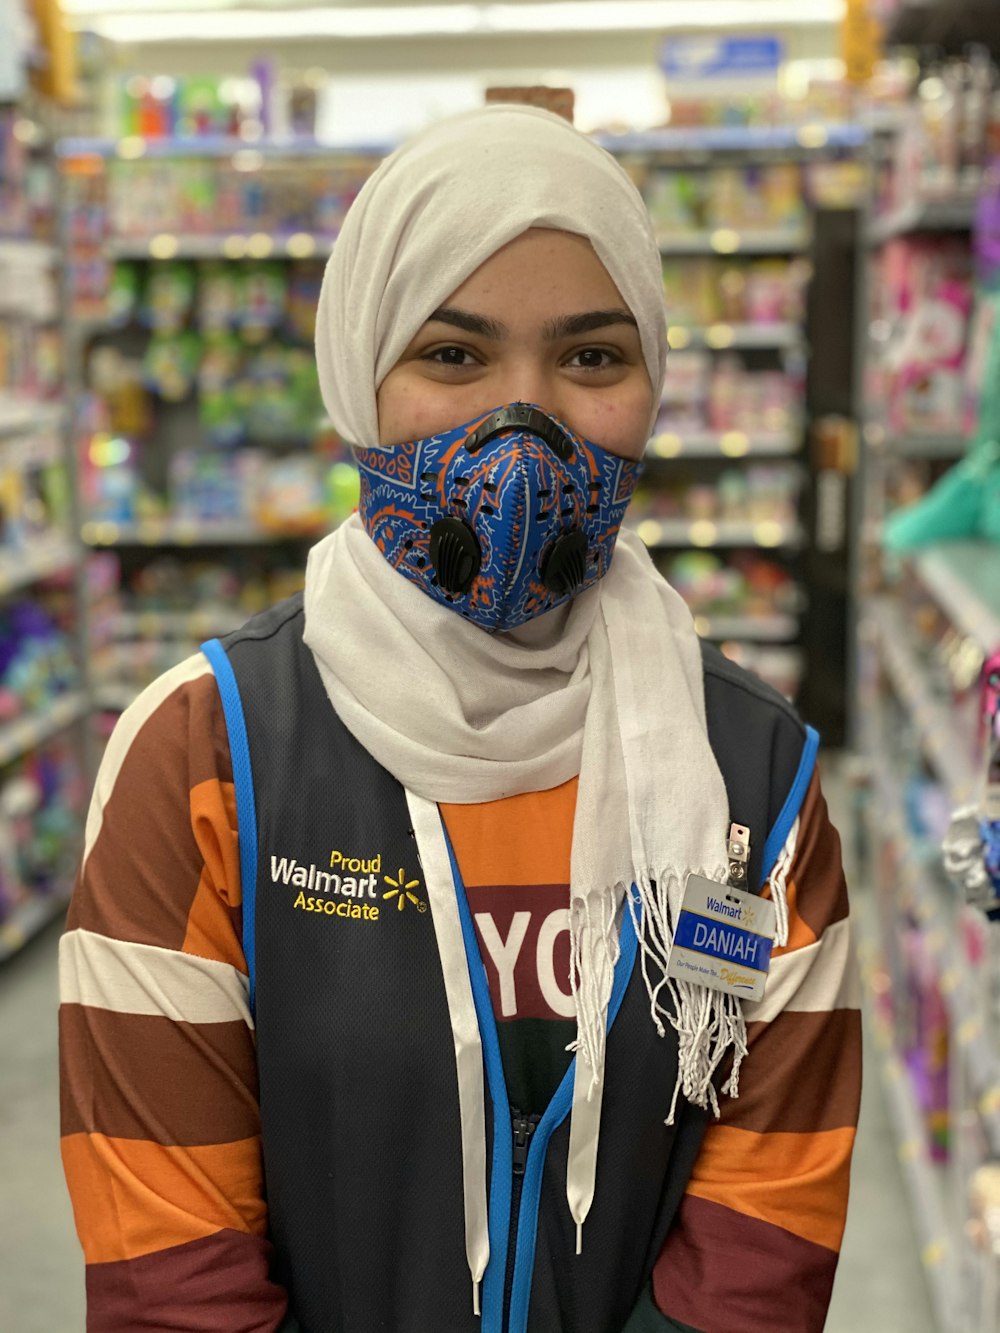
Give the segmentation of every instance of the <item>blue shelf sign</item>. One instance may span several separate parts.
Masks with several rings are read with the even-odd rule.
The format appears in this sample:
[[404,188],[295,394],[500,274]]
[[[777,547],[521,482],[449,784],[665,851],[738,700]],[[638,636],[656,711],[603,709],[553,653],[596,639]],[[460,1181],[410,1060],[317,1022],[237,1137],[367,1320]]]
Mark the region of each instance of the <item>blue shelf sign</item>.
[[769,76],[778,72],[785,56],[784,42],[780,37],[763,35],[755,37],[709,36],[691,36],[669,37],[662,42],[659,53],[659,65],[664,74],[682,80],[693,81],[741,76]]

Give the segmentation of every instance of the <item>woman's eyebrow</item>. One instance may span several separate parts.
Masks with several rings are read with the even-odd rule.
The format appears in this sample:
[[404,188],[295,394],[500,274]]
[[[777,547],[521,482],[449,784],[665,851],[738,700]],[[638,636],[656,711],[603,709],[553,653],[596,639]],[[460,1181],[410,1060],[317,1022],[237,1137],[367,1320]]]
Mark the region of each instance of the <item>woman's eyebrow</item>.
[[636,318],[627,309],[613,308],[559,317],[547,322],[545,326],[545,337],[550,340],[589,333],[601,328],[617,325],[627,325],[638,329]]
[[436,322],[444,323],[471,333],[495,340],[503,340],[509,336],[509,329],[501,322],[484,316],[452,307],[440,307],[428,317],[427,323]]

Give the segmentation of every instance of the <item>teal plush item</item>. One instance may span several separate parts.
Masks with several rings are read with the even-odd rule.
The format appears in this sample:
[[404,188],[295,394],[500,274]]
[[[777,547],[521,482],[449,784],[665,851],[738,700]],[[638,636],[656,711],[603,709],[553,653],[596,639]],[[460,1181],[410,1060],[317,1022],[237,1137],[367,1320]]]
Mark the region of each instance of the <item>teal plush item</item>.
[[889,516],[885,521],[882,540],[885,550],[899,554],[923,546],[949,540],[980,538],[1000,542],[1000,440],[986,439],[974,444],[966,458],[954,467],[919,501]]

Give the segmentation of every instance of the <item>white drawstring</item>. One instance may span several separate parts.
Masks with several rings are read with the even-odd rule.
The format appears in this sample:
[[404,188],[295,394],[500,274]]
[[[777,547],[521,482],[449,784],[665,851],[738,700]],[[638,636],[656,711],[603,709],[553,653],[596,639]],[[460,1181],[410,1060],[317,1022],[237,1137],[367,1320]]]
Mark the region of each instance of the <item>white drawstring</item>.
[[455,885],[438,805],[407,790],[406,796],[440,955],[453,1036],[458,1081],[463,1169],[463,1186],[467,1259],[473,1286],[473,1312],[480,1317],[480,1287],[490,1256],[486,1178],[485,1099],[482,1048]]

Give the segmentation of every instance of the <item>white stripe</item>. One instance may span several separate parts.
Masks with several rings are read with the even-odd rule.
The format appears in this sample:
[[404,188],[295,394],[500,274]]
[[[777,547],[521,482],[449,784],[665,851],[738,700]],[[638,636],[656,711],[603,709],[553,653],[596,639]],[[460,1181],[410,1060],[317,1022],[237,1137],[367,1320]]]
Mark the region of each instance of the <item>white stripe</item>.
[[784,1011],[805,1012],[821,1012],[860,1006],[860,983],[854,955],[851,921],[847,918],[828,927],[818,942],[773,960],[763,1001],[744,1003],[746,1022],[771,1022]]
[[60,1000],[125,1014],[163,1016],[177,1022],[204,1023],[242,1021],[252,1028],[248,978],[231,965],[149,945],[121,941],[79,928],[67,933],[60,942]]
[[144,690],[132,704],[124,711],[114,729],[105,751],[96,780],[86,822],[83,864],[85,865],[100,832],[104,808],[110,797],[123,763],[134,740],[143,726],[167,698],[183,685],[188,684],[211,672],[212,668],[206,657],[200,651],[165,673]]

